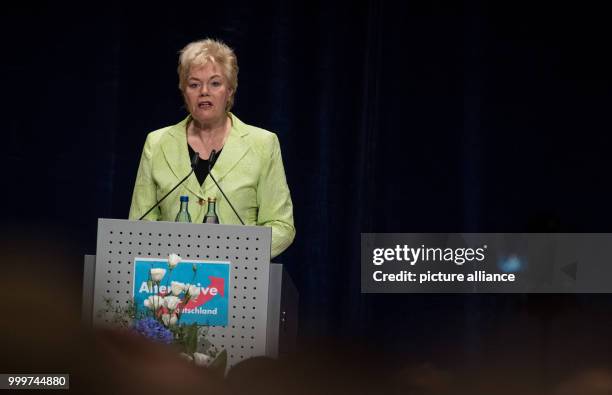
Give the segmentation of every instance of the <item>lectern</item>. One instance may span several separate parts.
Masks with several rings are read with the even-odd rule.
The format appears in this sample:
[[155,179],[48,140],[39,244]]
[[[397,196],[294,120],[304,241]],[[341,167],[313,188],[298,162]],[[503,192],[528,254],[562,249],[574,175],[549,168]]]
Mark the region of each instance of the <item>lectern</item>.
[[230,262],[230,281],[227,287],[229,291],[228,326],[211,326],[206,337],[218,350],[226,349],[228,357],[228,368],[252,356],[267,356],[274,357],[291,352],[294,347],[297,327],[298,292],[281,264],[270,264],[271,228],[256,226],[137,221],[110,219],[99,219],[96,256],[85,255],[83,294],[83,318],[86,323],[99,326],[109,324],[105,300],[110,299],[115,304],[130,304],[133,296],[133,262],[136,257],[166,259],[171,252],[180,255],[183,259]]

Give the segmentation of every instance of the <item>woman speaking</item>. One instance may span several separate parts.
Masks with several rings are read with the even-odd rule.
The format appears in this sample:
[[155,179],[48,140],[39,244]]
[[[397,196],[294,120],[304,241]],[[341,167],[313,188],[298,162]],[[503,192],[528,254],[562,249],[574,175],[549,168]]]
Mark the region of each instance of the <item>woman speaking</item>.
[[193,174],[164,200],[160,205],[143,218],[147,220],[173,221],[180,207],[180,195],[187,195],[192,203],[189,210],[193,222],[203,222],[209,196],[217,199],[216,209],[221,224],[239,224],[240,221],[211,178],[207,177],[211,152],[216,151],[211,172],[246,225],[262,225],[272,227],[271,257],[275,257],[285,250],[293,241],[295,234],[292,203],[285,175],[278,138],[274,133],[246,124],[230,112],[238,85],[237,77],[238,73],[237,59],[232,49],[220,41],[207,39],[188,44],[180,53],[178,70],[179,84],[189,115],[179,123],[149,133],[142,154],[133,193],[129,218],[137,220],[191,171],[191,159],[197,152],[200,159]]

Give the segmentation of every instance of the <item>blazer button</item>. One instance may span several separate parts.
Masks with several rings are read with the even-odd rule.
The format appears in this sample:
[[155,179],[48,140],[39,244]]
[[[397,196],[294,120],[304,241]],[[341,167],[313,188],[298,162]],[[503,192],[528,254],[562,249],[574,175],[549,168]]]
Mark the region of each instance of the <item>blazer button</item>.
[[198,204],[202,206],[204,205],[206,201],[202,198],[199,198],[198,200]]

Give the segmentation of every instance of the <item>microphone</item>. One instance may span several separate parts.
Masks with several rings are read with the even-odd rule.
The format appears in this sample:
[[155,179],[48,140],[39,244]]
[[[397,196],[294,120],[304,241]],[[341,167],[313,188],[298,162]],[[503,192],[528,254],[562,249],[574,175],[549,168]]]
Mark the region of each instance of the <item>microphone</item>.
[[223,196],[228,203],[235,214],[243,226],[244,225],[245,225],[243,221],[231,203],[231,202],[227,197],[218,183],[212,174],[212,170],[213,164],[216,160],[217,152],[213,149],[209,157],[208,164],[208,173],[216,186],[217,186]]
[[194,171],[199,161],[199,155],[196,151],[191,159],[191,171],[176,185],[153,206],[144,214],[138,219],[141,220],[147,215],[154,209],[164,200],[188,178]]

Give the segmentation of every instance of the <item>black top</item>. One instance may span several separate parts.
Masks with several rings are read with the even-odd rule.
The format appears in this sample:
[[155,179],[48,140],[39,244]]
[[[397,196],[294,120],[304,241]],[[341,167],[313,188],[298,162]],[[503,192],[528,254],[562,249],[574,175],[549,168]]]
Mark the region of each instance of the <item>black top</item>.
[[[208,174],[209,161],[204,159],[200,158],[196,167],[194,171],[198,180],[201,186],[203,184]],[[192,158],[195,152],[189,144],[188,145],[189,157]],[[221,149],[216,155],[212,166],[213,168],[222,151]]]

